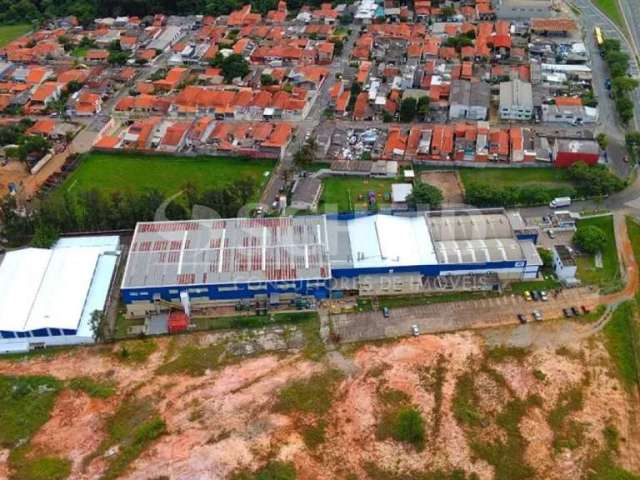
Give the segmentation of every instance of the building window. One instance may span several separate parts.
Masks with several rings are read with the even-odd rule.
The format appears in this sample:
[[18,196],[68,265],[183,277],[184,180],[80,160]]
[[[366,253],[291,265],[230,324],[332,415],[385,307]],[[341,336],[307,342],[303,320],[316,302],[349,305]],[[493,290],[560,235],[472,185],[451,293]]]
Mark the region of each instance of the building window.
[[221,292],[230,292],[239,290],[238,286],[234,285],[230,285],[232,286],[222,286],[218,287],[218,291]]
[[260,283],[258,284],[250,284],[247,286],[248,290],[265,290],[267,287],[265,283]]

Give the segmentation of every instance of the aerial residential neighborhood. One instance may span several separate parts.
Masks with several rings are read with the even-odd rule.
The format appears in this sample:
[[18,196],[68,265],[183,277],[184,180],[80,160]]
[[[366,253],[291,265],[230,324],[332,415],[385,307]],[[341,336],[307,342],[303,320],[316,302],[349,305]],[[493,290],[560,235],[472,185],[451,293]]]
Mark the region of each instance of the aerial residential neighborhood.
[[0,480],[114,479],[347,480],[631,480],[640,478],[640,179],[640,5],[634,0],[365,0],[339,2],[284,0],[161,2],[0,0]]

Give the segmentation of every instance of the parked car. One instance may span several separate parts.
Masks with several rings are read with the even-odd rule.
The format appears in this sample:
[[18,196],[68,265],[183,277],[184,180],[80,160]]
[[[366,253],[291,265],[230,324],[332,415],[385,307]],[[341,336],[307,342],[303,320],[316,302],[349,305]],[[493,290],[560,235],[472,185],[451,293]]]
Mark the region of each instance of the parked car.
[[530,291],[525,291],[523,294],[524,297],[526,301],[532,301],[532,296]]
[[546,291],[541,291],[540,293],[542,302],[543,301],[547,301],[549,300],[548,295]]
[[612,85],[612,84],[611,80],[607,78],[606,80],[605,78],[605,86],[608,90],[611,89]]
[[383,313],[383,317],[385,318],[389,318],[390,316],[390,311],[388,307],[383,307],[382,311]]
[[564,308],[563,311],[563,315],[564,313],[565,318],[570,318],[574,316],[572,310],[568,308]]
[[532,313],[533,318],[537,321],[541,321],[543,318],[542,314],[537,310],[534,310]]
[[554,239],[556,236],[556,234],[554,230],[553,229],[549,229],[547,232],[549,238]]
[[411,332],[413,336],[419,336],[420,334],[418,326],[415,324],[411,326]]
[[535,290],[533,290],[532,293],[533,299],[536,301],[540,301],[541,299],[541,295],[539,291]]
[[517,317],[520,323],[522,324],[526,324],[527,322],[526,317],[522,314],[517,314]]

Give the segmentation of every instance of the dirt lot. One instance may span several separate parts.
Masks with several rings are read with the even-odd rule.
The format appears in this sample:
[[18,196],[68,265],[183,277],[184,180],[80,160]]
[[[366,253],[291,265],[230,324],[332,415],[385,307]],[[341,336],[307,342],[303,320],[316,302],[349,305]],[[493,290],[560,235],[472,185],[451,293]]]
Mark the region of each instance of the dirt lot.
[[19,186],[26,179],[29,177],[29,173],[24,163],[16,160],[12,160],[6,166],[0,166],[0,195],[4,196],[8,191],[8,187],[9,183],[14,183]]
[[[204,334],[154,340],[155,350],[141,363],[122,362],[116,354],[122,346],[78,349],[52,357],[37,357],[20,361],[0,361],[0,375],[52,375],[64,381],[79,376],[111,380],[117,386],[115,395],[103,400],[65,389],[58,395],[50,417],[30,441],[34,451],[71,460],[71,479],[98,479],[119,447],[96,454],[99,445],[107,437],[106,425],[122,403],[140,398],[155,408],[166,424],[166,433],[149,445],[118,478],[137,479],[224,479],[241,469],[256,470],[272,459],[294,464],[298,480],[397,478],[389,475],[401,472],[414,474],[457,469],[475,473],[483,480],[499,478],[495,466],[470,442],[515,438],[524,443],[516,461],[534,471],[534,476],[503,478],[580,479],[588,469],[590,460],[604,447],[603,430],[606,425],[616,429],[621,440],[615,463],[634,471],[640,470],[640,446],[635,417],[636,399],[627,394],[614,375],[609,357],[598,339],[574,343],[562,351],[555,346],[498,357],[489,355],[483,337],[472,333],[428,335],[375,345],[349,346],[313,360],[296,353],[262,354],[219,365],[214,363],[198,374],[158,370],[180,356],[184,348],[209,346],[221,341],[221,335]],[[380,435],[381,423],[393,397],[414,407],[424,419],[425,439],[421,449]],[[279,408],[282,392],[296,381],[322,374],[330,367],[341,371],[325,392],[314,390],[313,397],[328,395],[330,401],[323,411],[308,398],[303,411]],[[580,433],[570,448],[554,449],[555,432],[548,421],[562,394],[571,388],[580,390],[582,405],[569,413],[566,421],[579,422]],[[466,424],[460,419],[459,384],[466,373],[474,377],[476,408],[484,418],[482,426]],[[498,410],[535,394],[537,399],[523,414],[515,431],[502,431],[496,419]],[[309,426],[323,425],[319,441],[308,441]],[[0,476],[8,472],[7,451],[0,450]]]
[[420,177],[423,182],[430,184],[440,189],[443,194],[443,203],[448,204],[463,204],[463,192],[458,174],[456,171],[429,171],[421,173]]

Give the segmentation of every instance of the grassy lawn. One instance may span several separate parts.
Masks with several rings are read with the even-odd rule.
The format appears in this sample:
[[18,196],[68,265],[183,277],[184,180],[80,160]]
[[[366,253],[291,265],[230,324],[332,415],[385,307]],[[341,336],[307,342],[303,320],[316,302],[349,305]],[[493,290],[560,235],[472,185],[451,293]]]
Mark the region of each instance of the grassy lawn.
[[403,182],[399,179],[373,179],[365,177],[328,177],[323,180],[323,191],[321,200],[324,204],[324,208],[332,209],[336,204],[338,211],[364,210],[368,210],[368,194],[371,190],[376,193],[377,203],[379,207],[390,206],[391,202],[391,184],[396,183]]
[[598,8],[610,18],[616,24],[626,30],[624,23],[623,18],[617,4],[617,0],[595,0],[594,2]]
[[615,365],[623,385],[630,390],[638,384],[639,374],[635,350],[640,333],[637,322],[634,318],[636,312],[634,309],[635,303],[630,301],[622,304],[617,308],[613,314],[612,319],[608,322],[603,330],[605,338],[605,344]]
[[515,282],[511,284],[511,292],[518,294],[522,294],[526,291],[537,290],[544,290],[548,291],[553,289],[560,288],[561,284],[555,278],[549,277],[542,280],[527,281]]
[[486,298],[491,298],[499,296],[498,292],[490,291],[468,291],[466,292],[434,293],[430,294],[421,294],[381,297],[378,297],[380,307],[395,308],[450,302],[474,300]]
[[604,287],[611,286],[620,281],[619,263],[615,238],[615,234],[612,216],[599,217],[580,220],[579,225],[590,225],[597,226],[605,232],[607,237],[607,243],[602,253],[603,261],[603,268],[596,268],[595,263],[595,257],[583,255],[577,257],[578,273],[578,277],[583,283],[597,285]]
[[550,187],[558,187],[571,186],[571,184],[566,178],[564,170],[552,168],[461,168],[459,171],[462,182],[466,186],[473,183],[489,184],[496,187],[543,185]]
[[268,178],[265,174],[273,169],[275,162],[268,160],[258,160],[229,157],[184,157],[156,155],[90,153],[60,188],[59,192],[96,188],[108,192],[128,190],[135,191],[154,188],[168,195],[177,193],[187,181],[191,182],[202,190],[226,184],[245,176],[253,176],[262,186]]
[[32,28],[31,24],[20,24],[16,25],[8,25],[0,26],[0,48],[30,31]]

